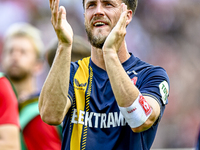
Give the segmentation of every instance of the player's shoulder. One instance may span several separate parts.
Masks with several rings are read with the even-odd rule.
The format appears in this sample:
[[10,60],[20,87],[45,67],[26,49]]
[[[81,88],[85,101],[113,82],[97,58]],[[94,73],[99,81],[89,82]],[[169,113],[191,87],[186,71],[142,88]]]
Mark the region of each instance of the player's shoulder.
[[138,58],[137,65],[136,65],[139,72],[142,72],[140,73],[146,76],[150,76],[148,75],[153,76],[162,76],[168,79],[169,78],[167,72],[163,67],[154,65],[147,62],[143,61]]
[[161,76],[164,76],[168,78],[168,76],[167,72],[163,67],[159,66],[155,66],[151,65],[148,69],[146,73],[149,74]]

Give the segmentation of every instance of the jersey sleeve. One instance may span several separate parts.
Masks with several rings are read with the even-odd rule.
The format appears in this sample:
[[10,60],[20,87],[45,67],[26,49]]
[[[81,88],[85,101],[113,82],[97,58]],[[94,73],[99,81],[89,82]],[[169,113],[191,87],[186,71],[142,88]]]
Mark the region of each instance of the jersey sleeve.
[[15,94],[10,83],[6,77],[1,77],[0,80],[0,125],[5,124],[13,124],[18,126],[19,128],[19,117],[18,106],[18,102]]
[[139,89],[143,96],[149,96],[153,98],[159,103],[161,110],[160,117],[158,118],[161,118],[163,114],[165,107],[165,106],[168,102],[169,90],[170,85],[169,80],[169,78],[166,72],[163,68],[159,67],[155,67],[147,71],[143,77],[141,86]]

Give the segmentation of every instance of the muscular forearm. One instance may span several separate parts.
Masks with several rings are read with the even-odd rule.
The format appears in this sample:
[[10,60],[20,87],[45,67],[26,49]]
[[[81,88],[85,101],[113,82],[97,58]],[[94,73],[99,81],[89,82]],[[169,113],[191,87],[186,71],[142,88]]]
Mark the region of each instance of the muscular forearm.
[[52,124],[56,125],[61,123],[64,117],[67,112],[68,107],[66,106],[69,106],[67,98],[68,93],[69,81],[70,72],[71,52],[71,46],[67,46],[59,44],[57,52],[55,58],[54,62],[45,82],[43,87],[41,93],[39,100],[39,110],[43,121],[49,124]]
[[[130,78],[125,71],[120,62],[118,58],[117,53],[110,51],[105,51],[104,54],[104,58],[106,69],[107,72],[109,77],[112,88],[113,91],[117,102],[120,107],[128,107],[134,103],[134,102],[137,98],[139,94],[139,89],[131,82]],[[152,112],[148,119],[140,126],[136,128],[132,128],[133,131],[136,132],[141,132],[151,127],[157,119],[160,113],[160,109],[159,105],[156,100],[152,99],[154,98],[148,97],[146,95],[145,99],[151,107],[152,108]]]
[[109,79],[117,102],[119,106],[123,107],[127,107],[131,105],[138,96],[139,95],[139,91],[135,85],[133,85],[129,77],[122,66],[121,63],[118,58],[117,53],[116,53],[112,51],[105,51],[104,54],[104,58],[107,74],[108,72]]

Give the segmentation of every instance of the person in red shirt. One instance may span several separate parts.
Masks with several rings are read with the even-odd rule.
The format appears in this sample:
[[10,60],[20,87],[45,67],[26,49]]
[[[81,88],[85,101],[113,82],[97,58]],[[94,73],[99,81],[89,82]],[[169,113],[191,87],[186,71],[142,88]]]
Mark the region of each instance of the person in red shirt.
[[18,105],[16,96],[9,81],[4,75],[4,74],[0,72],[0,149],[7,150],[20,150],[20,142],[19,135],[20,131],[19,118]]
[[47,124],[43,122],[40,116],[38,108],[38,98],[41,90],[37,89],[36,78],[37,74],[41,71],[42,65],[42,57],[43,43],[41,39],[39,30],[31,25],[26,23],[16,23],[11,26],[6,33],[3,47],[2,58],[2,67],[3,71],[7,74],[16,89],[18,96],[19,109],[21,132],[21,144],[22,150],[51,150],[61,150],[61,137],[58,126],[52,126]]

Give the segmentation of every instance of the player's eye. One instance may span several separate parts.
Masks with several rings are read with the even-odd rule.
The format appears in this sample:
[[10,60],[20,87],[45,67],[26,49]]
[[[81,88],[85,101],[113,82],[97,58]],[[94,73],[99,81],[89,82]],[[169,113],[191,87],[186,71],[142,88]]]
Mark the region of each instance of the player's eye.
[[92,3],[91,3],[87,5],[87,8],[92,8],[96,5]]
[[106,3],[105,5],[109,7],[114,6],[110,3]]

